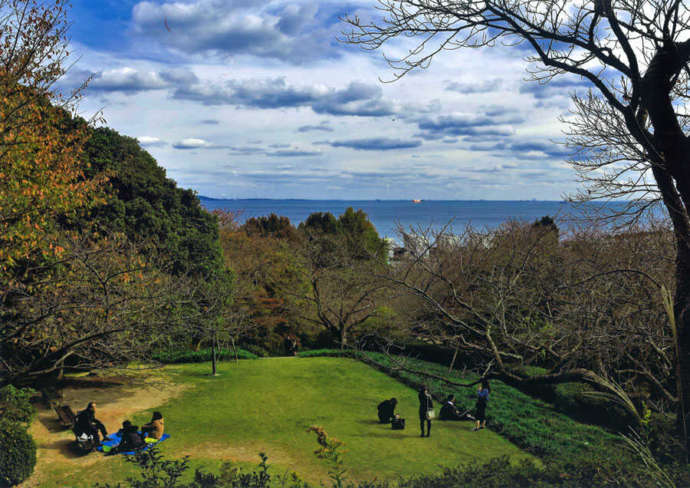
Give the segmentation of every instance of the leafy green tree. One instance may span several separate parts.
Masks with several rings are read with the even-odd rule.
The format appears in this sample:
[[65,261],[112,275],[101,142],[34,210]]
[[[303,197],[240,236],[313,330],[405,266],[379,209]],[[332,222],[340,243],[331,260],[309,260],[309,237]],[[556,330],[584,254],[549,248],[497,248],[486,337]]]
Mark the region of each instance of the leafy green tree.
[[309,283],[308,293],[299,296],[305,305],[302,318],[323,329],[331,336],[332,341],[344,348],[352,344],[353,336],[362,334],[379,316],[383,309],[378,306],[386,295],[387,285],[379,277],[386,269],[387,243],[379,235],[363,210],[354,211],[350,206],[337,220],[331,213],[314,213],[300,227],[306,237],[301,251],[306,263],[304,280]]
[[290,241],[295,241],[300,238],[295,227],[290,222],[289,218],[281,216],[272,213],[268,216],[261,216],[248,219],[241,227],[249,236],[272,237],[279,239],[286,239]]
[[160,253],[168,256],[172,264],[170,271],[174,274],[197,273],[207,275],[215,270],[222,270],[222,259],[216,218],[201,207],[198,197],[192,190],[178,188],[174,181],[166,177],[165,171],[148,152],[142,149],[136,139],[124,136],[109,128],[92,129],[84,148],[85,156],[91,166],[86,175],[105,173],[110,177],[106,203],[82,215],[78,221],[68,222],[67,225],[92,225],[104,232],[124,232],[132,241],[149,241],[155,243]]
[[337,225],[339,234],[344,238],[350,255],[358,259],[372,259],[385,260],[388,246],[385,240],[379,237],[377,230],[368,218],[367,214],[361,209],[355,211],[351,206],[338,218]]

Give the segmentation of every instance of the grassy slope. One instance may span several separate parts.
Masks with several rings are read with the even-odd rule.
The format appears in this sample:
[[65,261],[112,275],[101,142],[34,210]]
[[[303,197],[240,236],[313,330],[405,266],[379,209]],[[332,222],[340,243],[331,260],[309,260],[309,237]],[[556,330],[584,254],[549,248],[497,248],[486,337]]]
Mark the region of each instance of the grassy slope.
[[[487,410],[488,424],[491,429],[512,440],[526,450],[545,459],[565,463],[575,461],[580,458],[587,459],[609,459],[621,463],[629,462],[630,454],[624,447],[620,437],[610,433],[598,426],[581,423],[556,410],[553,405],[528,395],[499,381],[493,381],[491,401]],[[449,386],[441,382],[408,372],[396,372],[395,375],[407,382],[416,384],[424,382],[428,384],[432,392],[441,397],[453,392],[456,396],[458,405],[463,405],[467,408],[473,408],[475,403],[475,388],[460,388]],[[477,376],[470,374],[464,376],[455,370],[449,376],[447,367],[432,363],[408,358],[407,367],[417,370],[448,377],[460,382],[477,380]],[[367,355],[370,359],[384,367],[391,366],[386,355],[373,353]]]
[[[471,423],[434,422],[431,439],[420,439],[416,419],[417,405],[416,392],[385,375],[357,361],[340,358],[272,358],[221,364],[221,377],[208,377],[208,364],[181,365],[168,367],[175,381],[192,383],[194,387],[169,404],[160,407],[166,418],[166,427],[173,437],[162,445],[162,451],[169,456],[192,455],[197,466],[217,467],[219,459],[233,459],[256,465],[259,451],[267,452],[271,464],[279,470],[295,470],[307,480],[315,481],[327,477],[327,467],[312,454],[317,447],[314,434],[305,432],[308,427],[315,424],[323,426],[329,434],[345,442],[345,461],[351,477],[359,479],[390,478],[437,471],[440,466],[452,466],[472,460],[484,461],[505,454],[519,460],[529,456],[492,431],[471,432]],[[399,410],[408,420],[407,431],[394,431],[376,422],[376,405],[381,399],[394,396],[399,399]],[[108,467],[99,466],[98,472],[73,473],[74,486],[90,486],[91,482],[123,478],[129,467],[123,469],[122,459],[109,459]],[[134,418],[137,423],[148,420],[150,414],[146,412]]]

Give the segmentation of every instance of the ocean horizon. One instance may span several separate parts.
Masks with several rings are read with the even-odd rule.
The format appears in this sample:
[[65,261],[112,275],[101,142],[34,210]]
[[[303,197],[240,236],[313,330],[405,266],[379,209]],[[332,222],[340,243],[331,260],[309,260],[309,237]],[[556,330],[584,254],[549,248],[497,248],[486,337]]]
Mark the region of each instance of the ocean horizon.
[[365,211],[381,236],[396,239],[398,235],[398,228],[410,229],[441,228],[448,225],[451,232],[459,232],[469,225],[482,230],[493,229],[510,220],[533,222],[545,216],[553,217],[561,227],[586,223],[586,217],[597,212],[611,212],[624,207],[626,202],[591,203],[585,204],[554,200],[423,200],[417,202],[410,200],[338,200],[249,198],[245,199],[222,199],[200,196],[201,204],[210,211],[218,209],[237,212],[241,223],[252,217],[268,216],[272,213],[289,218],[293,225],[298,225],[314,212],[330,212],[337,217],[349,207]]

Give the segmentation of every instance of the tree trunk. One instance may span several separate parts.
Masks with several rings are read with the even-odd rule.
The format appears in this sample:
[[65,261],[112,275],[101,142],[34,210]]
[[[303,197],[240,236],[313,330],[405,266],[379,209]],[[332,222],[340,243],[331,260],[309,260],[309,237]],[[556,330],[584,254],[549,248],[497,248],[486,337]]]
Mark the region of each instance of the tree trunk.
[[449,366],[448,373],[451,373],[453,369],[455,362],[456,361],[460,345],[460,344],[459,340],[456,344],[455,350],[450,364]]
[[676,291],[674,301],[674,312],[676,324],[677,361],[676,374],[677,395],[679,399],[677,420],[679,433],[683,436],[687,450],[690,451],[690,440],[688,436],[688,420],[690,401],[690,242],[679,243],[676,265]]
[[236,347],[234,337],[231,337],[231,343],[236,362],[237,364],[239,361],[238,352]]
[[643,134],[641,128],[630,119],[628,127],[641,145],[647,148],[652,165],[652,170],[664,203],[672,222],[677,246],[674,306],[676,357],[676,392],[678,399],[677,420],[678,432],[686,447],[686,451],[690,451],[690,440],[688,436],[688,408],[690,404],[690,217],[688,209],[690,205],[690,144],[676,115],[671,94],[674,79],[690,58],[690,43],[686,42],[680,44],[664,46],[654,55],[641,81],[641,105],[648,115],[654,132]]
[[216,338],[216,334],[214,330],[212,341],[212,375],[216,377],[217,371],[217,360],[216,349],[217,345]]
[[347,344],[347,329],[345,326],[341,326],[340,329],[340,349],[343,350],[346,348]]

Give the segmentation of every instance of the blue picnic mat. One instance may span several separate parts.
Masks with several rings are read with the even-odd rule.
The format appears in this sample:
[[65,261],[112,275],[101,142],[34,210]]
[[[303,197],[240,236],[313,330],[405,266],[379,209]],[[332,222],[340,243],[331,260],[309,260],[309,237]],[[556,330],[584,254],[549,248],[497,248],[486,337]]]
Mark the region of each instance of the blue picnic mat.
[[[119,445],[121,441],[121,436],[118,431],[109,435],[109,440],[103,441],[97,448],[97,450],[103,452],[107,452],[111,449]],[[137,451],[145,451],[169,438],[171,436],[168,434],[164,434],[159,441],[152,443],[148,443],[144,446]],[[128,451],[126,452],[119,452],[116,454],[134,455],[136,451]],[[104,447],[111,448],[104,451]]]

